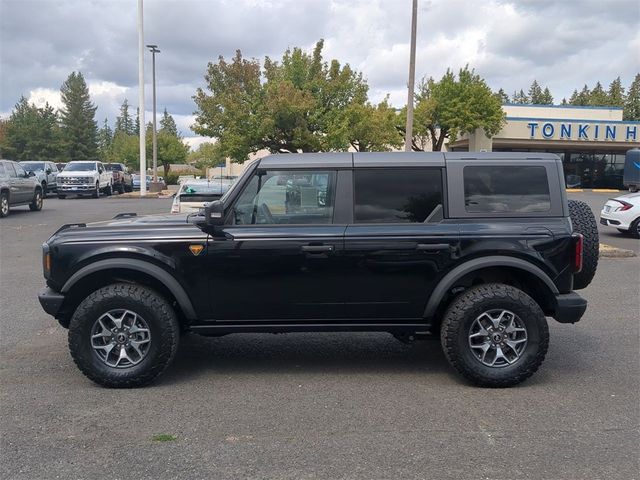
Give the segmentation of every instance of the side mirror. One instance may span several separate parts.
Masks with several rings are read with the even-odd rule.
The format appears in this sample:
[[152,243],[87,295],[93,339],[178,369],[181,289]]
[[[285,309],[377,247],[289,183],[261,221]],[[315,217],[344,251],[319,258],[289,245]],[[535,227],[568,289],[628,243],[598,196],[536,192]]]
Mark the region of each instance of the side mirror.
[[51,168],[47,168],[46,170],[46,174],[48,174],[48,175],[52,173],[52,172]]
[[204,209],[205,215],[204,224],[209,227],[220,226],[224,224],[224,206],[222,202],[217,200],[206,205]]
[[35,175],[36,174],[32,171],[28,171],[26,174],[27,179],[29,177],[34,177]]

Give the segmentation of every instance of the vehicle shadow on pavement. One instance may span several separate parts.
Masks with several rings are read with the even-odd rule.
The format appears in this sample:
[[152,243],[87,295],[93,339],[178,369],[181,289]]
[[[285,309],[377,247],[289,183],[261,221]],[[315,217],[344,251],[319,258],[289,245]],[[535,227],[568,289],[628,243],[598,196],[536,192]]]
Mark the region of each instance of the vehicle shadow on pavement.
[[163,384],[179,383],[206,373],[227,374],[276,373],[280,374],[303,373],[315,374],[320,373],[350,374],[383,373],[439,373],[451,370],[437,340],[423,340],[406,345],[387,333],[290,333],[280,335],[266,334],[234,334],[216,338],[209,338],[191,334],[183,336],[174,364],[158,381]]

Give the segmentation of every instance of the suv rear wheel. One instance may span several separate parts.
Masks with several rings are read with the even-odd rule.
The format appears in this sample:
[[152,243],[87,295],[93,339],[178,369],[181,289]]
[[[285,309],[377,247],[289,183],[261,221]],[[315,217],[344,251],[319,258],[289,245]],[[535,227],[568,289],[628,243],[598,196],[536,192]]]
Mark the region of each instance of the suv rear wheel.
[[466,378],[475,384],[486,387],[508,387],[520,383],[535,373],[544,359],[548,348],[549,335],[547,323],[543,312],[533,299],[517,288],[502,284],[486,284],[471,288],[457,297],[449,307],[444,317],[441,328],[441,342],[446,357],[452,366]]
[[6,217],[9,213],[10,208],[9,201],[9,196],[8,192],[2,192],[0,195],[0,218],[2,218]]
[[127,284],[113,284],[93,292],[77,308],[69,324],[69,347],[75,363],[86,376],[98,384],[108,387],[135,387],[150,383],[166,369],[176,355],[179,339],[179,325],[174,311],[167,301],[155,292],[143,286]]

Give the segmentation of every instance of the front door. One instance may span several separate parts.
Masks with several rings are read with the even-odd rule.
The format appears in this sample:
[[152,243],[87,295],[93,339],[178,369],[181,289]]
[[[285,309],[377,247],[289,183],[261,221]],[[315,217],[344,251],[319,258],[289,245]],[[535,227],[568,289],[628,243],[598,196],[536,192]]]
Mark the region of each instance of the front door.
[[290,170],[278,171],[258,170],[246,185],[232,207],[227,220],[231,223],[210,239],[208,251],[208,266],[210,279],[212,319],[222,321],[297,320],[329,319],[342,316],[341,290],[338,281],[340,277],[340,258],[346,225],[335,225],[333,219],[337,171],[328,170]]
[[443,186],[441,168],[408,168],[395,167],[372,169],[354,169],[354,223],[349,225],[345,233],[345,267],[348,273],[345,279],[349,287],[345,307],[348,318],[396,318],[416,319],[422,317],[431,290],[443,271],[453,263],[458,248],[458,225],[446,221],[443,217]]

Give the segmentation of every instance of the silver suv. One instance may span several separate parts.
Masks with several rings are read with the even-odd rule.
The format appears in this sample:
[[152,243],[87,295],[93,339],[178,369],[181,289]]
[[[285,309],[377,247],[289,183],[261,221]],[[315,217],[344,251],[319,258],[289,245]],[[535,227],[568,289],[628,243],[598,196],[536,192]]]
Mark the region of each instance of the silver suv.
[[38,211],[42,209],[43,203],[43,193],[42,186],[36,178],[34,172],[26,172],[20,164],[16,162],[8,160],[0,160],[0,217],[7,217],[11,207],[22,205],[28,205],[31,211]]

